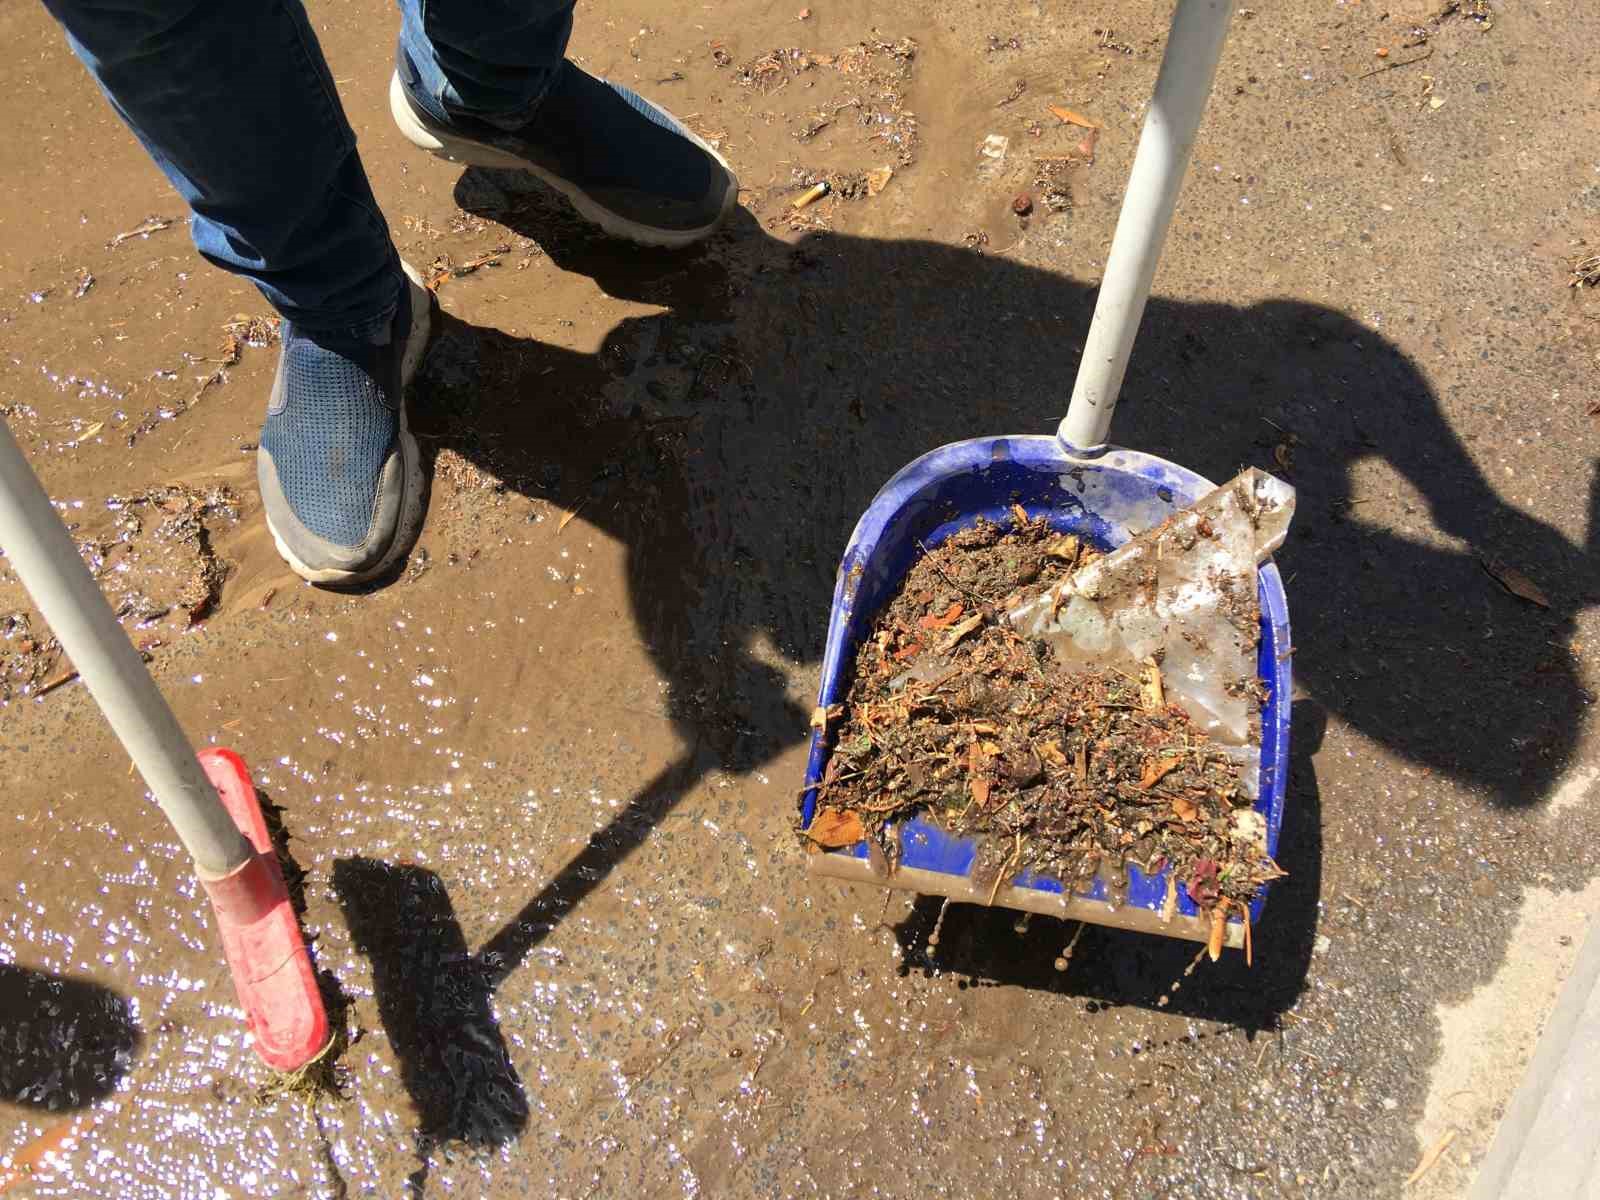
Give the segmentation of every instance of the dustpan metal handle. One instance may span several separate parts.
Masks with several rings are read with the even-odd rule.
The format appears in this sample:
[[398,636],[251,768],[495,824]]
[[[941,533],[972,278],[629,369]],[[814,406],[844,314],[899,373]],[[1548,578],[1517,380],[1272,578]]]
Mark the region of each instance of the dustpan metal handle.
[[0,548],[44,617],[201,872],[218,879],[245,863],[254,853],[214,791],[176,719],[112,611],[4,421],[0,419]]
[[1134,161],[1067,414],[1057,434],[1067,446],[1081,451],[1104,445],[1149,292],[1237,0],[1178,0],[1164,55]]

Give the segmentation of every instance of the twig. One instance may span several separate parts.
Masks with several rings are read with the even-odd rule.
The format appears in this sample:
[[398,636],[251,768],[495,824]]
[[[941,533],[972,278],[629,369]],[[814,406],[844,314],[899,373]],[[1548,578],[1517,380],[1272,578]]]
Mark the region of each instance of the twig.
[[1423,1154],[1417,1166],[1405,1181],[1403,1186],[1410,1186],[1422,1178],[1437,1162],[1458,1134],[1455,1129],[1451,1129]]
[[1358,76],[1358,80],[1367,78],[1372,76],[1426,60],[1432,56],[1434,50],[1430,47],[1425,53],[1408,59],[1387,63],[1362,74]]
[[108,244],[108,248],[115,248],[124,242],[136,237],[146,237],[150,234],[164,230],[173,224],[172,219],[157,217],[150,217],[133,229],[115,235]]
[[1022,843],[1020,831],[1015,835],[1016,843],[1013,853],[1008,858],[994,882],[987,903],[992,907],[1001,884],[1010,874],[1014,866],[1020,862]]
[[931,559],[932,550],[919,538],[916,543],[927,559],[930,567],[934,570],[953,587],[985,605],[993,605],[996,601],[961,584],[947,573],[938,562]]
[[35,697],[42,697],[79,677],[79,672],[75,669],[70,669],[63,674],[40,684],[35,693]]

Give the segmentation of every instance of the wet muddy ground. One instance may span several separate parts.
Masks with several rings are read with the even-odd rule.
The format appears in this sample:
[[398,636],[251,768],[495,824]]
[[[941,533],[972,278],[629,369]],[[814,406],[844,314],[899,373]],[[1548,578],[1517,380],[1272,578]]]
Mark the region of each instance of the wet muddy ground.
[[[724,149],[746,188],[731,228],[697,253],[663,256],[608,243],[519,178],[449,167],[408,147],[383,105],[396,17],[379,2],[311,7],[401,253],[440,274],[445,326],[417,390],[433,500],[420,547],[395,581],[355,597],[310,590],[279,564],[261,522],[251,458],[275,352],[228,336],[265,304],[192,253],[173,197],[34,5],[0,11],[8,162],[0,186],[0,407],[127,610],[124,617],[193,737],[238,748],[290,832],[317,963],[347,1029],[341,1096],[266,1098],[190,868],[37,617],[1,623],[0,1152],[36,1158],[44,1135],[66,1163],[18,1186],[40,1196],[660,1195],[1394,1197],[1426,1149],[1417,1129],[1446,1040],[1438,1015],[1527,949],[1512,932],[1582,940],[1578,920],[1517,924],[1525,895],[1573,896],[1595,873],[1597,585],[1594,382],[1600,361],[1600,290],[1567,286],[1600,234],[1600,15],[1570,0],[1439,17],[1433,2],[1263,5],[1236,23],[1116,421],[1116,438],[1223,479],[1245,464],[1280,472],[1300,489],[1298,522],[1281,557],[1295,631],[1294,775],[1275,885],[1248,970],[1232,953],[1170,991],[1193,947],[1089,928],[1064,973],[1052,967],[1072,930],[1008,913],[953,908],[930,955],[935,904],[808,881],[791,828],[835,562],[876,486],[913,455],[961,436],[1049,430],[1064,406],[1165,29],[1166,3],[1006,3],[928,18],[920,5],[585,5],[572,48],[591,68],[652,93]],[[1423,1185],[1459,1189],[1484,1141],[1475,1129],[1451,1145]],[[160,532],[181,511],[109,498],[215,496],[195,529]],[[209,555],[227,572],[211,605],[184,599]],[[1533,580],[1548,608],[1503,589],[1485,557]],[[28,604],[0,569],[0,614]],[[1093,139],[1050,104],[1101,123]]]

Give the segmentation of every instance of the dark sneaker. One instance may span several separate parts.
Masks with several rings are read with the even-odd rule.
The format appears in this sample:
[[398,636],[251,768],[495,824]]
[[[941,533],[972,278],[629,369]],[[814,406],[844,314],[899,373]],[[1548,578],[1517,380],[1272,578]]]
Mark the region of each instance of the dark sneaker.
[[390,85],[391,112],[407,139],[440,157],[472,165],[526,170],[565,196],[582,216],[613,235],[651,246],[681,247],[706,237],[737,203],[738,180],[719,154],[665,111],[628,89],[591,76],[567,61],[531,120],[511,133],[474,117],[437,117],[415,98],[397,71]]
[[384,574],[409,551],[422,525],[424,483],[416,441],[408,430],[404,395],[426,348],[432,324],[432,298],[407,268],[408,282],[383,344],[310,334],[284,322],[281,357],[258,449],[258,479],[267,521],[280,554],[299,576],[319,584],[354,585]]

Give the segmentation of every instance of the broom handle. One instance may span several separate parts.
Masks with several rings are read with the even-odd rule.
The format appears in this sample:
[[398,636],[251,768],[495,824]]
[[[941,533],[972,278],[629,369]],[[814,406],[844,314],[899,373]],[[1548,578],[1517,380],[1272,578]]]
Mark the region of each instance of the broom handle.
[[1131,352],[1177,200],[1198,127],[1213,81],[1236,0],[1178,0],[1164,55],[1134,161],[1070,403],[1057,435],[1070,449],[1091,451],[1105,443]]
[[254,853],[217,796],[173,714],[117,620],[4,421],[0,419],[0,549],[43,615],[202,874],[217,879],[244,864]]

